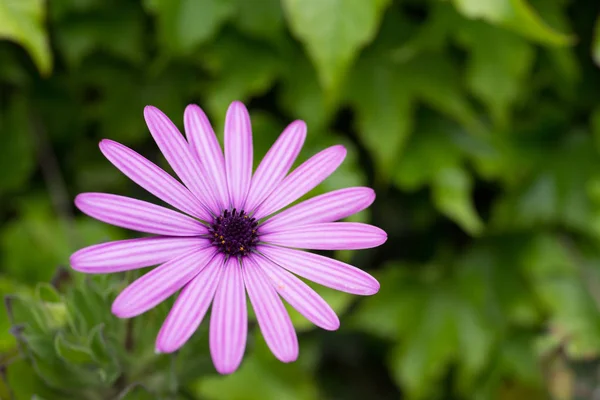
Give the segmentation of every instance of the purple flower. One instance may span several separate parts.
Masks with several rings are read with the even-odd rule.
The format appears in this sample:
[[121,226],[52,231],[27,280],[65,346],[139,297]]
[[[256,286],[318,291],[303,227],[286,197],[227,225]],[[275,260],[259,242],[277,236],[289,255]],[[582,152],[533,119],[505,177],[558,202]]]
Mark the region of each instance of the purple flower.
[[375,193],[371,188],[355,187],[338,190],[307,200],[275,214],[310,191],[336,170],[345,158],[346,151],[343,146],[333,146],[318,153],[288,174],[305,140],[306,126],[303,121],[296,121],[287,126],[252,175],[253,157],[251,125],[247,110],[241,102],[233,102],[228,110],[225,123],[224,155],[208,119],[197,105],[186,107],[184,120],[187,142],[177,128],[162,112],[151,106],[145,108],[144,115],[151,134],[182,184],[160,168],[129,148],[110,140],[101,140],[100,149],[109,160],[128,177],[158,198],[183,212],[178,212],[140,200],[105,193],[82,193],[75,200],[76,207],[90,216],[107,223],[157,236],[111,242],[87,247],[73,254],[69,262],[75,270],[88,273],[106,273],[124,271],[161,264],[131,284],[119,294],[112,306],[112,313],[121,318],[134,317],[154,307],[181,289],[179,296],[160,330],[156,342],[157,352],[173,352],[182,346],[196,330],[212,302],[209,339],[211,355],[217,371],[223,374],[235,372],[243,358],[247,335],[246,291],[266,342],[275,356],[283,362],[293,362],[298,356],[297,336],[281,297],[317,326],[329,330],[339,328],[339,319],[329,305],[296,275],[337,290],[360,295],[371,295],[379,291],[379,283],[367,273],[343,262],[296,249],[336,250],[373,248],[387,241],[387,234],[377,227],[362,223],[336,222],[366,208],[374,201]]

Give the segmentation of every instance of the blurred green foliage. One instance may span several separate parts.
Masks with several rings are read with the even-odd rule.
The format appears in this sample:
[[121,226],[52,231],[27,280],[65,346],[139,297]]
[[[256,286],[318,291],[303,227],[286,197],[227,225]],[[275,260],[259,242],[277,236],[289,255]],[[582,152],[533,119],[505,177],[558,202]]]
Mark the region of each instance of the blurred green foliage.
[[[0,71],[0,294],[6,297],[7,313],[0,313],[0,399],[318,399],[590,399],[600,391],[600,33],[599,3],[566,0],[309,0],[0,0]],[[306,120],[310,130],[302,159],[331,143],[344,143],[350,151],[346,163],[313,194],[351,185],[373,185],[379,197],[372,208],[354,218],[379,225],[389,233],[389,241],[377,250],[333,254],[374,274],[382,284],[380,293],[366,300],[318,288],[342,317],[342,328],[337,332],[319,332],[296,313],[292,317],[300,333],[301,355],[295,364],[281,364],[270,354],[254,323],[245,360],[236,375],[222,377],[214,373],[207,350],[206,324],[177,355],[156,355],[153,343],[169,304],[128,322],[110,316],[110,302],[135,274],[91,278],[65,272],[69,254],[84,245],[136,236],[75,213],[71,198],[81,191],[104,191],[153,200],[105,161],[96,146],[101,137],[118,140],[165,166],[144,125],[142,110],[147,103],[161,108],[180,125],[185,104],[200,103],[221,133],[226,108],[233,99],[247,102],[252,115],[256,160],[260,160],[286,123],[297,118]]]

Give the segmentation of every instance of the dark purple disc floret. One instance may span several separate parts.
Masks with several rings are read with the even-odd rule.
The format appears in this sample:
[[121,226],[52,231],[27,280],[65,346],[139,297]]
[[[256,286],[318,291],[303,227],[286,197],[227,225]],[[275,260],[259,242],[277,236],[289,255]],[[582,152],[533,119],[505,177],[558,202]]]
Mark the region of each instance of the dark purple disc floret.
[[244,256],[255,249],[258,239],[257,229],[258,223],[255,218],[251,217],[242,210],[238,213],[235,207],[232,211],[226,210],[218,217],[214,221],[209,230],[212,243],[215,246],[222,252],[230,256]]

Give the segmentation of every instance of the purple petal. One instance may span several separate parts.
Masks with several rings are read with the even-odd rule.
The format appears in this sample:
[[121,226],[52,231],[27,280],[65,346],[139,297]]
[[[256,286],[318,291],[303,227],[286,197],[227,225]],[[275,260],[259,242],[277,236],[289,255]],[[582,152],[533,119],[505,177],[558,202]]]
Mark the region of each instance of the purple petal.
[[226,116],[224,137],[225,147],[225,160],[230,202],[233,208],[242,209],[250,186],[252,173],[253,153],[251,124],[249,115],[247,110],[241,102],[235,101],[230,106],[227,112]]
[[260,236],[260,240],[265,243],[297,248],[320,250],[334,250],[363,249],[376,247],[384,243],[387,239],[387,234],[379,228],[368,224],[349,222],[333,222],[331,223],[321,223],[290,228],[283,231],[268,233]]
[[230,257],[226,262],[221,280],[214,299],[211,315],[209,338],[211,356],[216,369],[220,374],[230,374],[238,368],[242,360],[245,349],[247,336],[247,314],[245,290],[240,264],[237,258]]
[[207,181],[204,170],[199,161],[192,153],[190,147],[181,134],[178,129],[166,115],[156,108],[151,106],[146,106],[144,110],[144,114],[146,122],[155,141],[171,167],[183,182],[200,201],[211,211],[215,214],[219,214],[220,210],[213,194],[211,185]]
[[212,185],[216,198],[221,208],[228,208],[229,201],[227,185],[227,180],[225,172],[225,162],[222,150],[212,127],[208,119],[202,109],[196,105],[189,105],[186,109],[184,115],[184,121],[185,131],[192,151],[204,166],[206,171],[210,171],[210,173],[205,174],[208,182]]
[[290,174],[283,181],[257,209],[254,217],[260,219],[271,214],[293,202],[314,188],[335,171],[343,161],[346,155],[346,149],[340,145],[336,145],[322,151],[312,157],[297,168]]
[[206,234],[207,230],[205,226],[192,218],[175,211],[147,202],[118,195],[102,193],[81,193],[75,199],[75,205],[83,212],[92,217],[104,222],[117,226],[142,232],[168,236],[194,236]]
[[187,216],[172,210],[143,201],[126,197],[111,194],[99,193],[82,193],[75,198],[75,204],[81,211],[92,217],[104,222],[117,226],[142,232],[168,236],[193,236],[207,234],[207,229],[203,224]]
[[307,127],[304,121],[297,120],[291,123],[283,132],[267,153],[259,165],[252,179],[250,190],[245,208],[248,212],[254,210],[281,182],[292,166],[302,147],[306,136]]
[[206,221],[210,220],[211,215],[199,202],[197,198],[184,186],[159,167],[134,151],[123,145],[114,141],[105,139],[100,142],[100,149],[107,159],[129,178],[136,183],[158,198],[175,207],[193,216]]
[[365,187],[354,187],[333,191],[310,199],[296,205],[272,217],[263,223],[260,228],[261,233],[274,232],[280,230],[286,226],[294,226],[305,225],[324,222],[331,222],[345,218],[358,212],[370,206],[373,202],[375,198],[375,193],[372,189]]
[[276,358],[283,362],[291,362],[296,360],[298,356],[298,342],[296,332],[286,309],[270,280],[259,266],[259,258],[255,261],[252,257],[248,257],[243,260],[243,273],[245,285],[251,302],[255,312],[259,326],[267,344]]
[[188,283],[181,292],[161,328],[156,341],[156,351],[164,353],[169,353],[178,350],[194,333],[202,321],[212,301],[223,270],[224,255],[218,253],[197,276]]
[[149,272],[132,283],[119,294],[112,305],[112,313],[121,318],[127,318],[136,316],[154,307],[169,297],[186,284],[203,269],[214,254],[214,249],[210,247],[199,250],[194,250],[167,262]]
[[293,307],[305,317],[317,326],[327,330],[335,330],[339,328],[340,323],[338,317],[328,304],[312,289],[298,278],[284,269],[263,257],[264,262],[260,262],[260,266],[270,279],[277,292]]
[[193,237],[189,238],[177,237],[151,237],[109,242],[90,246],[79,250],[71,256],[70,261],[72,268],[78,271],[88,273],[108,273],[126,271],[160,264],[195,249],[201,249],[209,246],[210,242],[205,239]]
[[379,291],[380,285],[377,280],[367,273],[355,267],[333,259],[308,252],[271,246],[261,246],[260,250],[263,255],[267,257],[280,266],[302,277],[324,286],[332,288],[341,291],[359,295],[372,295]]

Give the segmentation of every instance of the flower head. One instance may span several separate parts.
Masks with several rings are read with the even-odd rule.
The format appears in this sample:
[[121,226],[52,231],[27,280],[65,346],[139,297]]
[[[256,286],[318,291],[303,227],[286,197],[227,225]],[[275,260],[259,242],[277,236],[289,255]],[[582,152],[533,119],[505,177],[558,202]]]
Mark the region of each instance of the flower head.
[[82,212],[107,223],[156,236],[110,242],[81,249],[71,256],[71,265],[75,270],[88,273],[109,273],[159,265],[135,281],[120,293],[112,305],[112,313],[121,318],[134,317],[154,307],[181,289],[177,298],[157,337],[156,348],[158,352],[172,352],[180,348],[194,333],[212,304],[209,341],[212,358],[217,371],[224,374],[236,371],[243,357],[247,334],[247,292],[266,343],[277,358],[284,362],[294,361],[298,355],[298,340],[293,326],[281,297],[317,326],[329,330],[339,328],[339,319],[329,305],[296,275],[337,290],[360,295],[370,295],[379,291],[379,283],[367,273],[339,261],[297,249],[335,250],[371,248],[383,244],[387,237],[384,231],[372,225],[338,221],[368,207],[375,199],[374,191],[363,186],[338,190],[301,202],[278,213],[314,188],[337,169],[347,153],[343,146],[332,146],[315,155],[288,174],[305,140],[306,124],[297,120],[286,127],[252,175],[253,155],[250,118],[243,104],[234,101],[229,108],[226,116],[223,152],[207,118],[199,107],[191,105],[186,108],[184,118],[186,140],[171,121],[159,110],[150,106],[145,108],[144,115],[152,136],[170,165],[183,184],[154,164],[129,148],[110,140],[100,141],[101,152],[124,174],[152,194],[182,212],[131,198],[101,193],[84,193],[76,196],[75,203]]

